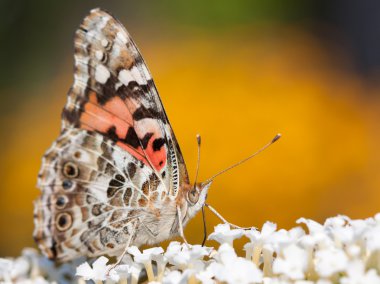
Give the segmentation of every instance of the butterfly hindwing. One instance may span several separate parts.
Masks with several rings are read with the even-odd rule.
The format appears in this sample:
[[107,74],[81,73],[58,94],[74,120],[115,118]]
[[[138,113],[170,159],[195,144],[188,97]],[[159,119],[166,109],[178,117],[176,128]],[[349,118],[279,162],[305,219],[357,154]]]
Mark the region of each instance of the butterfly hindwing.
[[167,197],[162,185],[158,182],[151,168],[143,164],[127,152],[113,146],[113,142],[99,134],[77,129],[73,129],[63,133],[44,156],[38,186],[45,192],[36,203],[35,211],[36,225],[35,237],[43,250],[49,257],[62,260],[69,259],[74,255],[88,255],[93,256],[106,253],[111,255],[119,252],[126,240],[131,230],[131,221],[142,212],[149,203],[153,204],[159,208],[158,202]]

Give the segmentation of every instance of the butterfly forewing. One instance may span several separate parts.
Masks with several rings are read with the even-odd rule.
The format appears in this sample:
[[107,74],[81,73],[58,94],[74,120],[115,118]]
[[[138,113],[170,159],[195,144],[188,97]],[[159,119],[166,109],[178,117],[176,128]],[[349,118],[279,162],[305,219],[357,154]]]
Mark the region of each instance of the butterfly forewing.
[[[35,203],[35,221],[36,227],[34,236],[40,247],[49,257],[62,260],[84,255],[116,254],[122,250],[132,229],[132,223],[138,219],[140,223],[150,222],[148,227],[144,225],[153,235],[162,239],[170,236],[170,227],[164,235],[156,232],[158,213],[162,210],[167,210],[166,214],[175,216],[175,208],[165,209],[167,198],[174,200],[182,186],[189,183],[186,168],[177,142],[164,110],[151,76],[136,46],[125,29],[114,17],[96,8],[85,19],[75,35],[75,63],[74,84],[69,90],[67,102],[62,114],[62,127],[61,134],[44,156],[41,170],[39,176],[38,186],[42,191],[42,195]],[[141,233],[139,244],[150,243],[148,237]]]

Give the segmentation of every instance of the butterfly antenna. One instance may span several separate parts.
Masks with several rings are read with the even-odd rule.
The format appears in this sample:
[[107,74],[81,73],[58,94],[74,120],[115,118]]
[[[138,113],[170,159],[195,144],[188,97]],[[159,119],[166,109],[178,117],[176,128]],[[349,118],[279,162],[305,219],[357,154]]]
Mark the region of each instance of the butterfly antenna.
[[263,151],[270,146],[275,142],[281,138],[281,134],[277,134],[270,142],[265,145],[260,149],[251,155],[244,159],[230,166],[225,169],[214,175],[210,178],[206,180],[203,184],[206,184],[210,182],[215,178],[220,175],[232,169],[249,160]]
[[198,148],[198,155],[197,162],[196,173],[194,183],[194,188],[195,188],[198,178],[198,176],[200,165],[201,146],[201,137],[198,133],[196,136]]

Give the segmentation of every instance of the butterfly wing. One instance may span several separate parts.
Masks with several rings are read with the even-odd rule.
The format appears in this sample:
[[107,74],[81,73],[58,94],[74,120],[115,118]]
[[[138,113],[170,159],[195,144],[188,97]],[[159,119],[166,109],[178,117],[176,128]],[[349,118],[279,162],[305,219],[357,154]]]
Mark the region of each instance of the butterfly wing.
[[124,248],[127,238],[131,233],[133,222],[150,208],[160,209],[165,198],[175,199],[181,187],[189,182],[186,169],[180,149],[168,120],[151,76],[136,46],[123,26],[109,14],[96,8],[85,19],[75,35],[75,64],[74,83],[69,91],[67,103],[62,114],[62,129],[61,134],[44,156],[37,186],[42,190],[42,195],[35,203],[35,227],[34,237],[44,253],[51,258],[65,260],[84,255],[94,256],[104,254],[116,255]]
[[73,128],[64,132],[54,143],[44,156],[38,185],[43,191],[43,195],[35,202],[35,220],[36,226],[34,236],[43,252],[52,259],[67,260],[83,255],[94,256],[103,254],[116,255],[123,248],[132,229],[134,220],[144,213],[149,203],[160,209],[159,202],[166,197],[164,186],[158,179],[151,168],[143,165],[140,161],[121,148],[115,147],[115,143],[98,133]]
[[169,194],[175,196],[183,183],[188,183],[188,176],[181,152],[164,110],[154,83],[146,65],[134,42],[120,22],[104,11],[95,8],[84,20],[75,37],[75,82],[69,93],[69,97],[63,113],[63,129],[70,127],[76,127],[97,132],[113,140],[117,145],[130,153],[145,164],[153,168],[157,175],[162,179]]

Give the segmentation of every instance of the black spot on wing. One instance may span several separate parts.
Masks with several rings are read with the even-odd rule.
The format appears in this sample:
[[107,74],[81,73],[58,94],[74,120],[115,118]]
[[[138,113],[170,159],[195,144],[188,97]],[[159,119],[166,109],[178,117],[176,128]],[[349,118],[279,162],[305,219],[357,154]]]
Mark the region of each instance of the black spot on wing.
[[150,186],[149,185],[149,181],[145,181],[142,185],[141,188],[142,192],[146,195],[150,194],[149,193]]
[[79,125],[79,120],[81,115],[81,111],[77,109],[71,110],[69,110],[65,108],[62,112],[62,119],[65,121],[67,121],[75,127],[78,127]]
[[[68,92],[68,96],[73,96],[74,94],[75,100],[75,108],[72,109],[64,108],[61,116],[63,120],[67,121],[72,125],[75,127],[79,127],[80,119],[81,116],[84,110],[84,106],[88,101],[88,96],[89,90],[90,89],[86,88],[83,95],[81,94],[74,93],[74,90],[72,86]],[[90,78],[87,82],[87,86],[89,84],[90,80]]]
[[123,142],[124,142],[135,148],[138,148],[140,146],[140,142],[136,133],[133,127],[129,127],[128,131],[125,138]]
[[156,118],[160,119],[161,117],[161,113],[156,110],[152,108],[145,108],[145,106],[141,105],[133,114],[133,118],[136,122],[137,121],[147,118]]
[[147,132],[141,140],[141,142],[143,149],[146,149],[149,142],[149,141],[153,135],[153,133],[149,132],[148,133]]
[[114,178],[109,182],[109,186],[107,190],[107,197],[109,198],[115,195],[115,194],[124,184],[123,182],[119,181],[120,180]]
[[155,151],[159,151],[161,148],[165,143],[165,139],[163,138],[158,138],[154,140],[153,143],[153,150]]
[[152,173],[149,177],[149,184],[153,191],[156,190],[159,184],[159,180],[157,176],[155,176],[157,175],[153,173],[153,175]]
[[116,142],[120,139],[119,138],[116,133],[116,128],[115,126],[111,126],[108,130],[107,133],[108,139],[109,137],[112,141]]
[[92,210],[91,211],[94,216],[99,216],[102,212],[101,208],[101,204],[95,204],[92,208]]
[[58,255],[57,248],[58,245],[55,239],[53,237],[52,242],[52,246],[50,248],[51,253],[51,257],[48,258],[52,259],[55,259],[57,256]]
[[79,29],[80,30],[86,33],[88,32],[88,30],[82,26],[80,26]]
[[118,80],[115,76],[111,74],[110,79],[109,77],[105,84],[97,83],[98,92],[97,90],[96,94],[97,100],[100,105],[102,106],[108,102],[111,99],[116,96],[118,95],[115,91],[115,85],[118,81]]
[[120,175],[121,174],[116,174],[115,179],[121,182],[125,182],[125,180],[124,176]]
[[132,179],[134,176],[136,172],[136,165],[133,163],[129,163],[127,169],[129,178]]
[[128,187],[125,191],[123,196],[123,200],[125,204],[125,205],[129,206],[129,202],[132,195],[132,188]]
[[122,187],[124,183],[116,179],[112,179],[109,183],[109,186],[116,187]]
[[109,198],[115,195],[116,191],[118,191],[118,188],[110,187],[107,189],[107,197]]
[[117,92],[122,96],[126,97],[130,97],[136,99],[141,99],[139,98],[144,97],[149,93],[149,89],[147,85],[141,85],[139,84],[135,81],[130,81],[127,86],[124,85],[120,86]]

